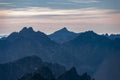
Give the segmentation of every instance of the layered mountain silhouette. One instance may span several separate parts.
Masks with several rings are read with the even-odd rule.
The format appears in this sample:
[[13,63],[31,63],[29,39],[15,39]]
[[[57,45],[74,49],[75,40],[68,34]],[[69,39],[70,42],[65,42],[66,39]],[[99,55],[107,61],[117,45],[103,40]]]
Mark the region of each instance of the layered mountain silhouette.
[[53,75],[52,76],[52,71],[47,67],[43,67],[42,71],[39,71],[39,70],[36,72],[28,74],[24,76],[17,80],[95,80],[93,79],[86,73],[85,73],[82,75],[81,76],[77,73],[75,68],[72,68],[64,73],[62,75],[55,79]]
[[[25,57],[20,59],[16,61],[3,64],[0,64],[0,80],[16,80],[30,73],[34,73],[34,72],[38,73],[42,73],[40,75],[44,77],[46,79],[47,77],[47,80],[55,80],[53,79],[59,76],[65,72],[66,70],[64,66],[57,64],[57,67],[55,63],[54,64],[45,62],[42,61],[39,57],[35,56],[27,56],[29,57]],[[41,76],[41,79],[40,80],[43,78]]]
[[68,71],[61,75],[58,79],[59,80],[80,80],[80,77],[77,72],[75,68],[74,67],[72,68]]
[[35,56],[27,56],[29,57],[25,57],[20,59],[13,62],[6,63],[4,64],[0,64],[0,80],[92,80],[92,78],[86,73],[82,75],[79,75],[77,72],[75,67],[74,67],[67,71],[65,67],[59,64],[58,63],[56,67],[56,64],[49,63],[47,62],[43,62],[39,57]]
[[52,34],[48,35],[50,39],[60,44],[63,43],[64,43],[75,38],[78,34],[67,30],[68,29],[64,27],[64,28],[61,29],[57,31]]
[[25,75],[18,80],[55,80],[54,75],[53,75],[51,70],[47,67],[42,67],[41,69],[36,71],[37,72],[26,74],[28,75]]
[[[112,40],[104,36],[100,35],[97,34],[92,31],[89,31],[81,33],[80,32],[79,36],[78,36],[72,40],[69,41],[63,44],[62,43],[63,50],[64,50],[68,53],[66,53],[61,54],[68,58],[65,58],[62,58],[66,60],[64,61],[67,61],[67,59],[69,59],[70,62],[72,62],[68,65],[73,65],[77,67],[78,67],[79,71],[84,72],[88,71],[93,72],[91,71],[96,71],[97,68],[106,57],[111,54],[115,54],[120,52],[120,48],[119,43],[120,45],[119,39],[117,40]],[[65,63],[68,64],[68,62]]]
[[26,57],[24,56],[36,55],[40,56],[45,59],[45,57],[48,61],[51,58],[50,55],[53,55],[57,46],[59,45],[53,41],[49,38],[44,33],[37,31],[38,32],[33,31],[32,27],[26,28],[27,27],[23,28],[20,32],[14,32],[10,34],[7,38],[3,39],[0,40],[0,62],[6,62],[15,60],[19,58]]
[[[42,60],[52,63],[56,63],[64,65],[67,69],[69,69],[73,66],[75,66],[79,74],[84,74],[82,73],[87,72],[90,74],[94,75],[98,69],[99,67],[103,62],[109,55],[119,54],[120,52],[120,38],[112,39],[103,35],[99,35],[92,31],[88,31],[80,33],[76,35],[76,33],[69,32],[66,28],[64,28],[50,35],[47,35],[39,31],[37,31],[37,32],[32,29],[32,27],[28,28],[24,27],[20,32],[14,32],[12,33],[7,37],[3,39],[0,39],[0,63],[3,63],[12,61],[28,56],[35,55],[41,57]],[[54,40],[52,37],[49,36],[53,35],[54,36]],[[63,42],[56,41],[59,40]],[[58,70],[56,69],[56,71],[60,71]],[[69,36],[72,35],[72,37]],[[60,38],[60,39],[57,38],[61,37]],[[64,36],[62,36],[63,34]],[[65,37],[65,40],[64,38]]]

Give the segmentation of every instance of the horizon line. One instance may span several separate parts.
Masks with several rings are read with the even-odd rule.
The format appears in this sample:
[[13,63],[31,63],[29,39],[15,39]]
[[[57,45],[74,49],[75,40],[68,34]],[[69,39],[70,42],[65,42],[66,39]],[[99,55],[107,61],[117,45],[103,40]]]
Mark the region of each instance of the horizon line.
[[14,32],[18,32],[18,33],[24,28],[28,28],[26,29],[32,28],[34,30],[32,31],[38,32],[39,31],[47,35],[50,35],[55,33],[56,32],[61,30],[65,28],[67,31],[72,32],[77,34],[82,33],[89,31],[93,31],[95,33],[99,35],[106,35],[107,34],[108,36],[113,35],[120,35],[120,33],[102,33],[98,33],[93,30],[90,29],[88,30],[77,32],[73,30],[68,29],[67,27],[63,27],[57,30],[55,30],[51,33],[46,34],[48,33],[45,32],[40,30],[35,30],[34,27],[28,26],[24,27],[23,26],[20,30],[11,32],[12,33],[6,34],[0,34],[0,36],[8,36]]

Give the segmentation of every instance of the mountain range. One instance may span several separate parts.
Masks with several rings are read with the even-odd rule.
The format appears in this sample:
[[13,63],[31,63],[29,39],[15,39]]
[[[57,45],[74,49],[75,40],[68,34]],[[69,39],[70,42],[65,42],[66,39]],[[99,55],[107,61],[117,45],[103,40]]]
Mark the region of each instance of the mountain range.
[[[50,35],[47,35],[42,32],[38,31],[35,32],[31,27],[27,28],[25,27],[20,31],[11,33],[8,37],[0,39],[0,63],[5,63],[17,60],[27,56],[35,55],[41,57],[42,60],[49,62],[61,64],[65,66],[68,69],[72,68],[73,66],[76,67],[77,70],[79,74],[84,74],[82,73],[87,72],[92,75],[95,75],[100,66],[104,61],[106,59],[110,56],[113,55],[120,54],[120,38],[116,38],[112,39],[104,35],[100,35],[92,31],[88,31],[80,33],[76,33],[69,31],[65,28],[62,29]],[[119,57],[120,59],[120,56],[118,56]]]

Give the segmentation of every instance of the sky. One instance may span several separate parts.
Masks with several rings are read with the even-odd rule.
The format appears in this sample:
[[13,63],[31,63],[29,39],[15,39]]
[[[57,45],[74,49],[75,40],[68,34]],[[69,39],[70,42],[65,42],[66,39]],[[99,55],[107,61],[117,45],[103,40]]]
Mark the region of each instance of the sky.
[[82,32],[86,31],[91,30],[95,31],[96,33],[103,34],[107,33],[112,34],[112,33],[116,34],[120,34],[120,0],[0,0],[0,34],[9,34],[14,31],[18,31],[22,29],[24,27],[33,27],[34,30],[38,31],[38,30],[43,32],[47,34],[50,34],[57,30],[62,29],[60,28],[67,27],[68,29],[68,30],[76,32]]

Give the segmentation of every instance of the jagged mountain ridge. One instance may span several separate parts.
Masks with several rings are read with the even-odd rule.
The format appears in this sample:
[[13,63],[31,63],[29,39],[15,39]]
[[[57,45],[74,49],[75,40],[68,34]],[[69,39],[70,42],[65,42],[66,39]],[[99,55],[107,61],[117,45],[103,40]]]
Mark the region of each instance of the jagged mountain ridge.
[[111,39],[113,39],[120,38],[120,34],[113,34],[107,35],[109,34],[105,34],[103,35]]
[[56,62],[64,65],[68,68],[70,68],[73,66],[75,66],[79,72],[86,72],[86,71],[93,74],[97,69],[102,62],[109,54],[113,54],[118,53],[120,52],[120,39],[118,39],[112,40],[107,37],[100,35],[97,34],[92,31],[88,31],[83,33],[79,33],[79,35],[73,39],[66,42],[62,44],[58,44],[51,40],[48,36],[43,33],[39,32],[35,32],[32,28],[24,28],[19,32],[15,32],[11,34],[11,35],[4,39],[0,40],[0,61],[5,61],[5,62],[18,59],[19,58],[27,56],[34,55],[40,56],[43,60],[51,62]]
[[[28,74],[22,77],[19,80],[95,80],[90,77],[87,73],[84,73],[83,75],[80,76],[80,75],[77,73],[76,69],[74,67],[62,74],[62,75],[55,79],[55,78],[53,78],[53,76],[49,76],[52,75],[52,72],[45,68],[43,69],[46,71],[48,70],[49,73],[45,72],[46,73],[46,75],[43,75],[44,73],[43,71],[38,71],[33,73],[35,73]],[[47,75],[49,75],[48,77]],[[41,75],[42,75],[42,76]],[[44,77],[43,77],[44,76]],[[47,76],[47,77],[46,76]]]
[[[54,49],[59,45],[53,41],[49,38],[44,33],[37,31],[39,32],[32,31],[34,30],[30,27],[31,28],[25,28],[27,27],[23,28],[20,32],[14,32],[10,34],[7,38],[3,39],[0,40],[0,54],[1,52],[0,57],[0,61],[3,62],[1,61],[6,62],[16,60],[16,59],[21,58],[26,56],[35,55],[41,56],[43,58],[44,56],[44,59],[49,57],[48,55],[50,52],[52,56],[52,52],[54,55]],[[6,55],[9,55],[9,56],[8,58]],[[12,54],[10,55],[8,54]]]
[[[114,40],[112,40],[102,35],[99,35],[95,33],[92,31],[86,31],[88,32],[81,33],[75,38],[74,39],[67,42],[61,45],[64,45],[62,46],[64,50],[68,52],[68,55],[67,52],[64,56],[68,57],[67,58],[68,60],[71,55],[71,60],[69,61],[72,63],[68,65],[73,65],[77,67],[79,67],[79,71],[87,72],[86,71],[86,70],[92,72],[92,70],[95,71],[97,70],[97,68],[101,63],[108,55],[120,53],[120,39]],[[76,62],[80,61],[79,62],[79,63]],[[74,56],[73,54],[74,52]]]
[[[51,74],[52,73],[48,73],[50,74],[50,77],[51,76],[58,77],[59,76],[65,72],[66,70],[66,68],[64,66],[57,64],[57,67],[55,63],[54,64],[52,63],[44,62],[41,60],[42,59],[36,56],[27,56],[29,57],[25,57],[20,59],[16,61],[3,64],[0,64],[0,80],[18,80],[16,79],[20,78],[25,75],[30,73],[34,73],[36,71],[42,71],[42,75],[43,74],[42,76],[47,76],[46,75],[48,72],[48,67],[50,70],[49,72],[50,72],[52,71],[53,73],[53,75],[51,75]],[[58,69],[59,71],[59,72],[55,70]],[[49,74],[48,76],[49,77]]]

